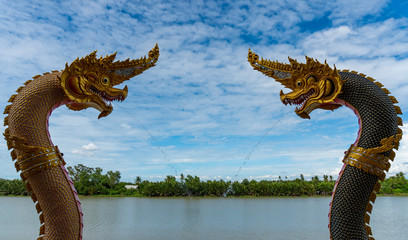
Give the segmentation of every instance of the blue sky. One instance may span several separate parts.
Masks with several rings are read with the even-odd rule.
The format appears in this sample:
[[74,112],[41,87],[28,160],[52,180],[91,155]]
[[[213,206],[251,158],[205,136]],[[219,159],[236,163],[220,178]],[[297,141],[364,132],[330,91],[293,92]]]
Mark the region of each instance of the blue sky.
[[[300,119],[294,112],[294,108],[284,106],[279,99],[280,84],[252,69],[246,59],[248,48],[266,58],[287,62],[288,56],[304,62],[304,55],[316,58],[340,69],[349,69],[364,73],[383,83],[397,99],[403,112],[408,111],[408,4],[404,1],[371,0],[367,1],[342,0],[338,1],[214,1],[40,1],[0,1],[2,12],[0,19],[0,61],[2,80],[0,84],[0,108],[4,109],[11,94],[32,76],[53,70],[63,69],[66,64],[97,49],[100,56],[118,51],[117,59],[138,58],[146,54],[158,42],[161,54],[157,66],[126,82],[129,88],[129,95],[125,102],[114,105],[114,110],[108,118],[97,119],[98,113],[94,108],[75,113],[64,107],[56,109],[50,118],[50,133],[54,143],[61,149],[68,166],[79,164],[122,172],[122,181],[134,181],[136,175],[151,181],[161,180],[167,175],[191,174],[206,179],[240,180],[244,178],[257,179],[295,178],[302,174],[309,178],[315,175],[329,174],[337,178],[344,152],[355,140],[358,128],[357,119],[349,109],[342,108],[333,112],[317,110],[311,114],[311,120]],[[0,144],[1,178],[18,178],[4,139]],[[389,175],[402,171],[408,173],[408,141],[404,137]],[[407,118],[403,114],[402,119],[407,125]]]

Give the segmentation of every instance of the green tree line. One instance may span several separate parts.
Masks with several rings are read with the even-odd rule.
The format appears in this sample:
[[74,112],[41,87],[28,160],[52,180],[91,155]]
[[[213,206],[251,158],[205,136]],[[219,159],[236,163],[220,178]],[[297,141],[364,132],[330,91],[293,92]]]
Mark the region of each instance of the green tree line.
[[[91,168],[80,164],[73,167],[68,167],[67,169],[76,189],[79,194],[88,196],[95,195],[112,195],[135,196],[161,197],[186,196],[213,196],[217,197],[230,196],[295,196],[330,195],[334,187],[335,183],[331,176],[324,175],[321,181],[318,176],[313,177],[310,181],[305,180],[303,175],[294,180],[282,180],[279,176],[279,180],[264,180],[258,181],[245,179],[241,181],[208,180],[204,181],[197,176],[193,176],[189,175],[185,176],[181,174],[178,180],[175,176],[168,176],[162,181],[153,182],[136,177],[134,184],[120,181],[121,175],[119,171],[109,171],[104,175],[101,167]],[[408,181],[402,172],[388,178],[383,183],[379,194],[393,194],[408,193]],[[0,178],[0,195],[28,195],[23,180],[9,180]],[[126,189],[125,185],[132,185],[137,188]]]
[[300,179],[292,180],[264,180],[258,181],[245,179],[241,181],[235,181],[213,180],[201,181],[199,177],[188,175],[185,178],[182,173],[178,182],[174,176],[167,176],[165,180],[160,182],[155,182],[143,181],[136,179],[136,183],[138,186],[138,190],[142,195],[156,197],[183,196],[214,196],[218,197],[227,196],[280,196],[327,195],[331,194],[335,181],[329,181],[327,175],[322,182],[317,176],[313,177],[311,181],[305,181],[302,175]]

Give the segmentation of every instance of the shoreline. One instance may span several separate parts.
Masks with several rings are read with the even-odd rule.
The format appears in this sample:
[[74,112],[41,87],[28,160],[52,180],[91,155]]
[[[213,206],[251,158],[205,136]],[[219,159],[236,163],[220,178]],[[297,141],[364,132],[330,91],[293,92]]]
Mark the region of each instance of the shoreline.
[[[332,196],[330,195],[313,195],[291,196],[254,196],[250,195],[242,196],[228,196],[224,197],[214,196],[165,196],[153,197],[137,194],[133,195],[79,195],[80,198],[136,198],[144,198],[159,199],[161,198],[166,199],[197,198],[222,199],[227,198],[323,198],[327,197],[328,198]],[[395,194],[377,194],[377,197],[408,197],[408,193],[397,193]],[[31,197],[28,195],[0,195],[0,197]]]

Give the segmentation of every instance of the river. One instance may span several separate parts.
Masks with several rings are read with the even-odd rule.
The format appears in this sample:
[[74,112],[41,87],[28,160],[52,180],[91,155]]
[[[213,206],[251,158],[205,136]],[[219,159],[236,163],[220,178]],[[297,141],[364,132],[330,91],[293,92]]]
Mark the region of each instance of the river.
[[[125,239],[160,240],[211,240],[215,239],[226,240],[261,240],[272,239],[276,240],[307,239],[315,240],[320,239],[329,239],[327,215],[330,201],[330,197],[270,198],[132,198],[110,197],[81,197],[82,206],[84,214],[84,240]],[[0,197],[0,239],[14,240],[37,239],[39,228],[39,221],[33,203],[29,197]],[[407,239],[408,233],[408,197],[384,197],[377,198],[371,219],[371,224],[376,240],[389,239]]]

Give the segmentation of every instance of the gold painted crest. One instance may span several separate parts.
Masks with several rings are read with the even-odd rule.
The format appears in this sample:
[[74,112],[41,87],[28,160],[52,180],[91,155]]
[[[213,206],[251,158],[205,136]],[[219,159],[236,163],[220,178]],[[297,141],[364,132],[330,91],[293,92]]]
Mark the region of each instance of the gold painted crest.
[[70,65],[66,64],[65,70],[61,73],[61,85],[65,93],[72,102],[66,105],[73,110],[81,110],[90,107],[98,109],[101,113],[98,118],[109,115],[113,109],[110,102],[115,101],[122,101],[126,98],[128,89],[126,85],[123,89],[119,89],[112,87],[140,74],[151,67],[155,66],[159,56],[159,49],[157,44],[149,53],[147,57],[142,57],[138,59],[113,62],[117,53],[104,57],[96,58],[96,51],[83,58],[74,60]]
[[341,92],[344,81],[341,78],[335,66],[333,70],[326,62],[323,64],[318,61],[306,56],[306,63],[299,63],[295,60],[289,57],[290,64],[285,64],[275,61],[266,60],[262,58],[260,59],[258,55],[254,53],[249,48],[248,56],[248,60],[253,68],[274,79],[286,87],[292,90],[292,92],[285,94],[281,90],[280,95],[280,99],[284,104],[297,105],[295,112],[302,118],[310,118],[309,115],[314,109],[319,108],[328,110],[332,110],[341,106],[333,102]]

